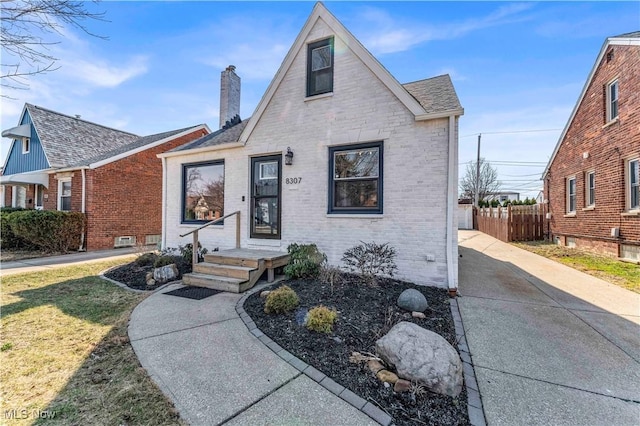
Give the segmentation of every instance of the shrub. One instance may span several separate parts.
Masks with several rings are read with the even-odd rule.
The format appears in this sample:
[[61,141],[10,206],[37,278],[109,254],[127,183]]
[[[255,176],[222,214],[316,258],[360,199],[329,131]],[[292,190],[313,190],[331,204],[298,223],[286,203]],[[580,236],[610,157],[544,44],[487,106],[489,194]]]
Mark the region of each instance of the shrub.
[[299,303],[299,298],[293,289],[287,286],[282,286],[277,289],[269,293],[265,302],[265,313],[285,313],[294,309]]
[[320,267],[327,259],[325,254],[319,251],[315,244],[299,244],[293,243],[288,246],[288,252],[290,255],[290,261],[288,265],[284,267],[284,273],[290,278],[310,278],[317,277],[320,271]]
[[183,261],[182,257],[178,256],[162,255],[163,256],[158,256],[154,263],[153,264],[154,268],[158,268],[169,265],[174,264],[178,265],[179,262]]
[[9,223],[9,218],[12,213],[16,211],[21,211],[24,209],[12,208],[2,208],[0,212],[0,245],[2,249],[23,249],[28,250],[37,248],[34,245],[14,234]]
[[148,252],[150,253],[145,253],[138,257],[135,261],[136,264],[141,267],[153,265],[159,257],[154,253]]
[[392,277],[397,268],[395,261],[396,252],[394,248],[387,243],[381,244],[360,242],[361,244],[345,251],[342,260],[350,271],[357,272],[360,274],[365,283],[372,285],[376,284],[378,276],[387,275]]
[[[193,243],[189,243],[184,246],[178,246],[178,250],[185,261],[192,263],[193,251]],[[204,261],[204,256],[208,251],[205,247],[204,249],[199,241],[198,243],[198,262]]]
[[333,325],[338,315],[336,309],[330,309],[322,305],[313,308],[309,311],[306,322],[306,327],[313,331],[324,333],[331,333],[333,330]]
[[59,252],[67,252],[71,248],[79,248],[81,243],[81,238],[86,222],[85,215],[79,212],[70,212],[35,210],[25,210],[11,213],[8,217],[8,222],[12,231],[16,236],[25,240],[33,244],[46,251]]
[[343,278],[342,271],[338,267],[327,265],[321,265],[319,273],[319,279],[321,283],[330,285],[332,292],[334,287],[334,286],[343,284]]

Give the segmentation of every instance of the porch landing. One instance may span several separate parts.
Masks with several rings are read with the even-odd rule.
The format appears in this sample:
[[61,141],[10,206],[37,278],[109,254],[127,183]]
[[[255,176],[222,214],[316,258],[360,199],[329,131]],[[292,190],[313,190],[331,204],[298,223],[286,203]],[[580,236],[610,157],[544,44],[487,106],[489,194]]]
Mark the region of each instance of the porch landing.
[[269,283],[275,279],[275,269],[287,265],[289,261],[289,254],[284,252],[264,250],[258,250],[243,248],[238,248],[209,253],[204,256],[204,261],[194,265],[192,273],[183,275],[183,284],[209,288],[236,293],[240,293],[252,288],[266,269]]

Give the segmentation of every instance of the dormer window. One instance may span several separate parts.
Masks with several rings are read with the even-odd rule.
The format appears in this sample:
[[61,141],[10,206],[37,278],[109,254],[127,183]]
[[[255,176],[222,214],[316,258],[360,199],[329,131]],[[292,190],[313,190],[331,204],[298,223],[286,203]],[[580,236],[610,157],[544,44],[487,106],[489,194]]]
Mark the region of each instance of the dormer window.
[[307,97],[332,92],[333,90],[333,81],[334,37],[312,43],[308,45],[307,60]]
[[25,136],[22,140],[22,154],[28,154],[30,151],[30,138],[26,137]]

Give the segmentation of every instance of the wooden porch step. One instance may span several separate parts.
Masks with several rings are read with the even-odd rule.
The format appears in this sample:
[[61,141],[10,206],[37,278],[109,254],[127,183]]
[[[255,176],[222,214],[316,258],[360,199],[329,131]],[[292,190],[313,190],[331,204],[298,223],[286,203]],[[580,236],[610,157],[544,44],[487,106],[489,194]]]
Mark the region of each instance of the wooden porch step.
[[230,249],[204,255],[204,261],[194,265],[193,273],[183,275],[183,284],[210,288],[237,293],[245,291],[253,287],[265,270],[268,272],[268,281],[273,281],[275,269],[288,263],[290,257],[287,253],[263,250],[245,249]]
[[205,274],[194,272],[195,273],[183,274],[183,283],[187,285],[210,288],[212,289],[236,293],[244,292],[253,286],[251,282],[246,280],[235,278]]
[[205,261],[197,264],[194,268],[194,272],[204,274],[220,276],[231,278],[236,278],[246,280],[250,280],[252,272],[256,270],[259,266],[252,267],[215,263]]

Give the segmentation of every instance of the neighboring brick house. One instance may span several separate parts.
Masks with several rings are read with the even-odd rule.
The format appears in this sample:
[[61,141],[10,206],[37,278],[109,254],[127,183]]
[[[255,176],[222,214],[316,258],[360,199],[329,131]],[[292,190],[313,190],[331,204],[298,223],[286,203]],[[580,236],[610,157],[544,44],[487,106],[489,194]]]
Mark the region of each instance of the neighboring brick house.
[[[315,243],[328,257],[329,264],[340,265],[344,251],[362,242],[387,242],[397,250],[398,277],[423,285],[457,289],[457,203],[458,121],[463,111],[449,76],[445,75],[401,85],[322,4],[317,3],[251,118],[240,122],[231,120],[239,110],[239,79],[231,66],[222,73],[222,105],[231,105],[221,122],[230,121],[224,128],[191,143],[160,155],[165,165],[165,214],[163,224],[163,247],[173,247],[190,242],[190,237],[179,237],[207,222],[196,218],[200,208],[210,217],[241,211],[240,246],[249,249],[266,249],[285,252],[290,243]],[[225,249],[235,247],[235,217],[223,226],[213,225],[198,232],[203,247]],[[224,199],[224,213],[212,207],[205,197]]]
[[3,205],[17,207],[51,210],[78,211],[86,213],[87,225],[83,248],[89,250],[105,249],[136,244],[154,244],[160,240],[162,203],[162,164],[156,155],[210,133],[207,125],[199,125],[143,137],[93,123],[26,103],[18,126],[2,132],[2,136],[13,139],[0,180],[3,190]]
[[640,31],[609,38],[605,41],[577,102],[543,175],[546,197],[549,201],[550,231],[554,240],[563,245],[580,247],[631,260],[640,262]]

